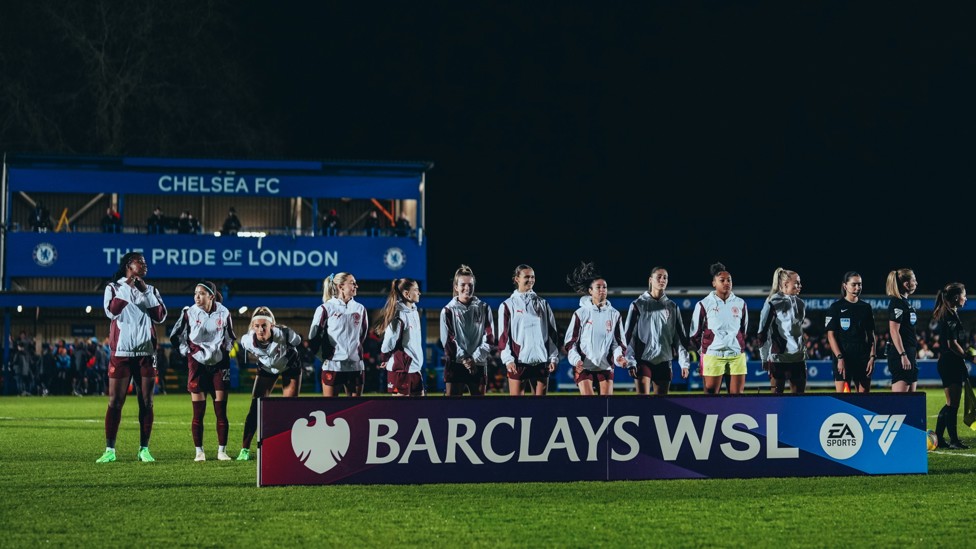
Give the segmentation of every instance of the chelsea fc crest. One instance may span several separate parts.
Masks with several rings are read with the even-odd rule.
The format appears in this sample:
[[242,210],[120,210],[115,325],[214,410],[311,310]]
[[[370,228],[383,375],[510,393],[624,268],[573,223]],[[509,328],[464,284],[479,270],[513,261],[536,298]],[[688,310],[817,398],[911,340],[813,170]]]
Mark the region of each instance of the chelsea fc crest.
[[388,249],[384,254],[383,259],[385,266],[389,269],[395,271],[400,269],[405,265],[406,259],[404,252],[399,248],[394,247]]
[[32,253],[33,260],[38,265],[42,267],[48,267],[54,264],[57,259],[57,249],[50,243],[43,242],[36,245]]

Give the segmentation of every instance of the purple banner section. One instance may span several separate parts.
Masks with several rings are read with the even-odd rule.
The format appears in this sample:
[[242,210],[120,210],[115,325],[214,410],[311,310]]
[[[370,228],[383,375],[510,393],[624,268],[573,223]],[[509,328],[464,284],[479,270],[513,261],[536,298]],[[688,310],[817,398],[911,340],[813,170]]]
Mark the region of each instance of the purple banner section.
[[258,485],[391,484],[812,476],[926,473],[925,394],[839,395],[710,397],[700,396],[646,397],[637,396],[520,398],[514,397],[466,398],[268,398],[259,400]]

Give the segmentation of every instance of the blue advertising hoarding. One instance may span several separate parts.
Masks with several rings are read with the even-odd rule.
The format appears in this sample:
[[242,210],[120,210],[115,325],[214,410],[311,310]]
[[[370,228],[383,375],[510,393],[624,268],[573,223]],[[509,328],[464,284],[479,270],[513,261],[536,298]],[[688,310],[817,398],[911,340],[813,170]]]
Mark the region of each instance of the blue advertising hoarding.
[[148,278],[201,278],[282,280],[297,279],[321,279],[334,272],[355,272],[359,279],[388,279],[406,277],[424,280],[426,273],[426,247],[411,237],[355,237],[343,238],[266,236],[262,238],[218,237],[207,235],[138,235],[120,234],[107,236],[100,233],[23,233],[7,233],[7,277],[110,277],[115,270],[122,255],[129,251],[140,251],[145,255],[149,269]]
[[429,399],[421,398],[264,398],[259,401],[258,485],[390,484],[703,478],[733,478],[927,473],[925,394],[700,397],[518,397]]

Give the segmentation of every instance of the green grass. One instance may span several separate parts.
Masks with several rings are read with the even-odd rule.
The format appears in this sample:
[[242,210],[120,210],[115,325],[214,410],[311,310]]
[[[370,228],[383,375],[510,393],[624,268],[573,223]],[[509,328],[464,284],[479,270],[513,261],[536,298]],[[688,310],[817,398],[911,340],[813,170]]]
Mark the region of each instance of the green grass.
[[[186,547],[303,546],[362,547],[415,545],[428,546],[628,546],[705,547],[962,546],[971,534],[972,490],[976,483],[976,450],[931,453],[929,475],[776,479],[381,486],[343,486],[256,488],[256,462],[216,462],[212,409],[208,408],[205,444],[210,461],[196,464],[189,430],[190,408],[188,395],[157,396],[152,448],[157,463],[137,463],[138,437],[135,400],[127,401],[118,440],[119,462],[95,465],[104,447],[105,397],[0,397],[0,547],[73,546],[167,546]],[[230,454],[236,456],[249,395],[233,394],[230,400]],[[942,403],[942,390],[928,392],[929,427]],[[963,440],[975,447],[974,432],[963,427]]]

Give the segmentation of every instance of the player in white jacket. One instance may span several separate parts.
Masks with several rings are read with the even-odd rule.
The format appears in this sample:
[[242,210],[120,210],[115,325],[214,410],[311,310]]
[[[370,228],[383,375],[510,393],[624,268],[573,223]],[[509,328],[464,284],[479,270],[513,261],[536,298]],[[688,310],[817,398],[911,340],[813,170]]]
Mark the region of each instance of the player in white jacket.
[[802,287],[799,275],[795,272],[778,267],[774,273],[771,291],[763,306],[760,316],[758,331],[760,354],[764,369],[769,370],[772,392],[779,395],[784,392],[786,380],[790,382],[791,394],[804,394],[807,379],[806,362],[806,350],[803,338],[803,323],[805,316],[805,304],[798,296]]
[[229,354],[236,339],[230,313],[221,303],[222,297],[213,282],[203,281],[194,286],[194,305],[184,308],[170,334],[174,349],[178,348],[181,354],[187,357],[189,374],[187,388],[190,393],[193,412],[191,431],[196,449],[195,461],[206,461],[203,446],[203,420],[205,413],[207,394],[211,395],[215,412],[218,443],[217,459],[224,461],[232,459],[226,452],[229,423],[227,417],[227,398],[230,387],[230,371]]
[[701,368],[706,394],[720,394],[723,375],[730,374],[729,389],[729,394],[741,394],[744,389],[747,370],[747,356],[745,352],[745,337],[748,324],[748,316],[745,301],[732,293],[732,277],[723,264],[715,263],[710,268],[714,290],[707,296],[696,304],[691,321],[690,339],[693,345],[701,351]]
[[513,278],[516,288],[512,295],[499,306],[498,322],[500,332],[498,346],[501,360],[506,366],[511,396],[523,395],[523,383],[527,382],[538,397],[547,394],[549,376],[556,368],[559,356],[557,344],[558,338],[554,315],[548,303],[533,291],[536,278],[533,268],[521,263],[515,270]]
[[570,363],[574,369],[574,379],[582,395],[594,395],[594,381],[598,384],[600,395],[611,396],[613,391],[614,365],[627,366],[627,361],[623,327],[620,313],[607,301],[607,282],[598,272],[592,263],[583,263],[567,277],[567,283],[578,293],[585,294],[580,300],[580,307],[574,312],[565,335],[564,346]]
[[252,390],[252,398],[249,410],[245,420],[241,451],[236,460],[245,461],[251,459],[250,445],[257,428],[257,405],[259,397],[269,397],[280,375],[282,382],[282,392],[284,397],[294,398],[299,396],[302,374],[300,351],[302,340],[300,335],[286,326],[276,324],[273,312],[267,307],[256,307],[252,315],[248,331],[240,338],[240,346],[256,360],[258,369]]
[[466,387],[471,395],[483,395],[485,391],[488,358],[495,340],[495,330],[493,312],[489,306],[474,295],[475,277],[471,268],[466,265],[461,265],[454,275],[454,298],[441,310],[440,321],[440,339],[444,352],[444,371],[445,391],[448,396],[460,396]]
[[381,350],[385,358],[385,368],[388,373],[388,390],[398,395],[413,396],[426,396],[425,388],[421,372],[424,362],[424,343],[420,317],[416,306],[421,295],[418,282],[410,278],[393,279],[380,325],[376,327],[376,332],[383,335]]
[[144,281],[148,268],[143,253],[130,252],[123,255],[113,281],[105,287],[103,304],[106,316],[111,320],[109,341],[110,353],[108,376],[109,400],[104,423],[105,428],[106,450],[96,463],[107,463],[116,461],[116,439],[130,379],[138,390],[140,436],[140,449],[136,457],[143,462],[154,462],[148,447],[154,421],[153,398],[157,368],[155,359],[157,342],[156,326],[165,322],[167,311],[158,291]]
[[368,334],[368,317],[365,307],[354,299],[358,292],[358,283],[352,274],[342,272],[328,276],[323,283],[323,303],[315,311],[308,338],[310,351],[313,355],[322,350],[322,367],[321,380],[323,396],[333,397],[338,395],[338,390],[343,390],[347,396],[362,396],[364,381],[363,345]]
[[677,351],[682,378],[687,379],[689,374],[691,343],[687,335],[678,306],[664,294],[669,280],[668,271],[662,267],[653,267],[648,282],[648,290],[631,303],[628,313],[625,331],[630,375],[635,379],[638,394],[650,394],[652,382],[655,394],[661,396],[668,394],[673,375],[672,362]]

